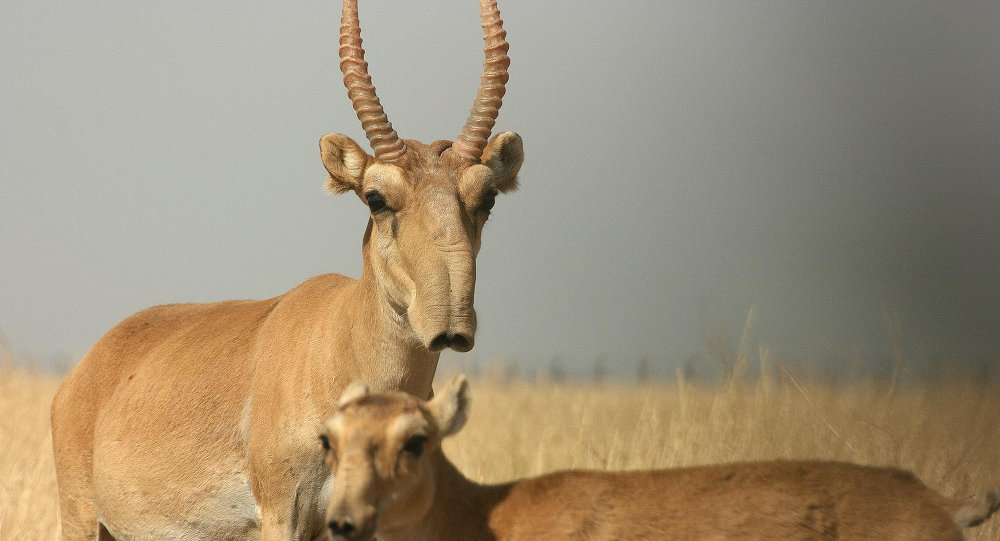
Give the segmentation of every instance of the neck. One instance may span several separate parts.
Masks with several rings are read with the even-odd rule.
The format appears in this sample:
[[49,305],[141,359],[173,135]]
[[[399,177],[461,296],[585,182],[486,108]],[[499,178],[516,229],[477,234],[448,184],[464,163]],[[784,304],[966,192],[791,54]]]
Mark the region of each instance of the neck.
[[496,537],[490,526],[490,516],[492,511],[507,496],[512,484],[492,485],[482,485],[465,478],[445,456],[439,448],[432,459],[435,472],[435,491],[430,508],[424,516],[411,526],[390,532],[378,532],[376,538],[382,541],[409,541],[443,539],[492,539]]
[[429,397],[433,378],[440,354],[429,350],[420,343],[406,316],[393,309],[386,293],[380,286],[366,255],[361,279],[330,291],[327,303],[327,316],[316,320],[325,327],[317,346],[323,349],[312,356],[313,363],[310,369],[313,395],[318,401],[318,411],[329,411],[328,405],[335,403],[341,390],[354,380],[363,380],[377,391],[400,390],[424,398]]
[[428,397],[440,353],[428,350],[418,338],[405,313],[399,313],[393,306],[386,291],[382,289],[366,257],[364,269],[353,293],[359,309],[353,316],[350,349],[354,360],[365,377],[372,377],[367,381],[374,389],[399,390],[424,398]]

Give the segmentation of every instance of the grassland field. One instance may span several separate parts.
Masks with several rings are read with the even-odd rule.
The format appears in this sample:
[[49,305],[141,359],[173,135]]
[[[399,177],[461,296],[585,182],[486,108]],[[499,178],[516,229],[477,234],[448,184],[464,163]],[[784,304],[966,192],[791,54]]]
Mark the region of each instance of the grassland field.
[[[964,498],[1000,484],[1000,382],[976,381],[969,378],[888,383],[862,380],[834,386],[785,373],[738,383],[694,384],[682,380],[638,385],[551,383],[472,381],[473,409],[467,428],[446,442],[445,451],[467,476],[480,482],[494,482],[566,468],[629,469],[662,468],[732,461],[785,458],[833,459],[901,467],[915,472],[925,483],[951,497]],[[0,541],[58,539],[59,529],[56,488],[49,433],[48,406],[61,377],[21,369],[0,367]],[[1000,540],[1000,516],[966,532],[969,540]]]

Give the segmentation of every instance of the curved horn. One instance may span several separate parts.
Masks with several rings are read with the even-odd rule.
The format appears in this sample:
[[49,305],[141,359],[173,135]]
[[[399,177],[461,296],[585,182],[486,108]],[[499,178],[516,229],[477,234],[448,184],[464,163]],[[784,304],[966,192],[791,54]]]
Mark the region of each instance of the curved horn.
[[340,38],[339,54],[341,59],[340,66],[351,101],[377,159],[388,162],[394,161],[404,155],[406,151],[405,144],[396,133],[383,110],[368,72],[368,65],[365,61],[357,8],[357,0],[344,0]]
[[480,0],[482,26],[484,31],[485,53],[484,69],[477,95],[469,116],[462,131],[453,144],[452,150],[465,158],[475,161],[479,161],[497,117],[505,90],[504,84],[509,80],[507,70],[510,62],[507,52],[509,47],[505,39],[506,33],[503,29],[498,8],[495,0]]

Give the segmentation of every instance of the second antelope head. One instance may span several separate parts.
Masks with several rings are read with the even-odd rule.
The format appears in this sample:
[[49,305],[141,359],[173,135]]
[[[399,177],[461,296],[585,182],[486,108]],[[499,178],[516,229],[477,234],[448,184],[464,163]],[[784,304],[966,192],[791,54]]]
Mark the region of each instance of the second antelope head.
[[497,194],[516,189],[518,172],[523,160],[522,144],[519,135],[505,131],[488,140],[500,108],[509,65],[508,48],[495,0],[480,0],[486,59],[481,83],[468,120],[455,141],[437,141],[427,144],[399,137],[387,119],[368,74],[360,34],[356,0],[344,0],[340,42],[340,63],[348,93],[375,154],[371,156],[349,137],[338,134],[325,135],[320,141],[322,160],[329,174],[328,188],[335,193],[353,191],[370,207],[371,216],[364,242],[365,273],[372,273],[380,290],[398,317],[406,319],[420,342],[432,352],[448,348],[466,352],[473,347],[477,320],[474,309],[475,264],[483,229]]

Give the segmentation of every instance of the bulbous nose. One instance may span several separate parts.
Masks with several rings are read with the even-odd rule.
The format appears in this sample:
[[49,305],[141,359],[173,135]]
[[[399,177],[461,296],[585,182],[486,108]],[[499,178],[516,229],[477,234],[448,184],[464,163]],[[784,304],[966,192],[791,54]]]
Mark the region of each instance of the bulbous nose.
[[441,351],[449,347],[458,352],[466,352],[472,349],[473,345],[473,337],[467,334],[459,332],[443,332],[432,339],[429,345],[429,349],[436,352]]
[[344,518],[342,519],[334,519],[329,521],[328,526],[335,540],[336,539],[352,539],[358,532],[358,530],[352,521],[348,518]]

